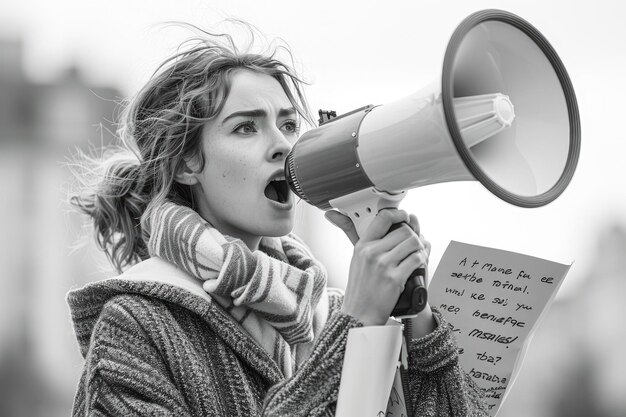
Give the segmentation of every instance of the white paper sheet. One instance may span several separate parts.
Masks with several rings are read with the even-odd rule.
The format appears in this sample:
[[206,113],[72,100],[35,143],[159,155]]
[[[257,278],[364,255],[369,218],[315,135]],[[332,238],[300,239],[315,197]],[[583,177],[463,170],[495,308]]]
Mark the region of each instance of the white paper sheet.
[[458,345],[461,350],[460,363],[478,385],[488,391],[488,403],[491,415],[495,416],[502,402],[510,390],[533,332],[550,305],[571,266],[513,252],[489,248],[452,241],[444,253],[428,288],[429,303],[443,313],[449,323],[453,326]]
[[[361,417],[366,416],[377,417],[386,413],[397,368],[402,342],[402,325],[390,321],[386,326],[372,326],[352,329],[349,331],[337,404],[336,417]],[[404,399],[396,396],[399,401]]]

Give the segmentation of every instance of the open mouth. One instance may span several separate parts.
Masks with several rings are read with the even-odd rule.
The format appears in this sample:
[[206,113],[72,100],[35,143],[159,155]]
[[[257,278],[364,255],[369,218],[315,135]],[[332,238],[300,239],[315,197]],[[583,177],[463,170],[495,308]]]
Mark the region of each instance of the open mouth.
[[289,188],[286,180],[271,180],[265,188],[264,193],[267,199],[281,203],[286,203],[289,198]]

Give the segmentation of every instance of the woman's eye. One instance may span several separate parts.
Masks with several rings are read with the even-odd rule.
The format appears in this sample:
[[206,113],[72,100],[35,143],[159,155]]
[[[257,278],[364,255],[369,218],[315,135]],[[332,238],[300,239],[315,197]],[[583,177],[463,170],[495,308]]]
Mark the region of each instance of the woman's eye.
[[240,124],[235,127],[234,132],[242,134],[247,135],[254,133],[258,132],[257,131],[256,125],[254,121],[247,121]]
[[294,120],[287,120],[282,126],[282,127],[285,132],[293,134],[294,133],[298,133],[299,129],[299,127],[298,123]]

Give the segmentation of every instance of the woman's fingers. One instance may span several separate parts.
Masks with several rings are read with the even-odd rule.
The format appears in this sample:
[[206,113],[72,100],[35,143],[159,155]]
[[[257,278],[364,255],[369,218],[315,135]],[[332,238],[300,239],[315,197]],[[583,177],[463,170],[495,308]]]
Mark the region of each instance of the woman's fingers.
[[382,209],[377,215],[361,237],[361,242],[378,240],[386,236],[393,224],[397,223],[408,222],[409,220],[409,216],[405,211],[396,209]]
[[431,250],[431,245],[429,241],[427,241],[421,233],[420,228],[419,222],[417,218],[413,213],[409,217],[409,223],[411,227],[419,237],[425,249],[428,258],[430,254]]
[[410,214],[409,217],[409,221],[408,223],[418,236],[420,235],[420,229],[419,222],[417,218],[418,217],[413,214]]
[[409,255],[414,252],[425,249],[418,236],[404,224],[403,226],[391,232],[386,236],[378,241],[365,243],[372,247],[370,252],[380,255],[382,259],[387,259],[390,265],[395,266],[401,261]]
[[414,252],[402,260],[397,267],[396,271],[400,280],[404,279],[404,283],[414,271],[419,268],[426,268],[428,262],[428,258],[425,252],[423,250]]
[[408,237],[387,250],[383,257],[388,259],[390,264],[394,266],[398,265],[413,253],[420,252],[424,252],[424,256],[428,256],[425,254],[426,249],[419,237],[412,232]]
[[[389,255],[395,265],[401,261],[414,251],[425,250],[427,260],[430,253],[430,243],[421,236],[419,223],[415,214],[408,215],[405,211],[396,209],[383,209],[374,219],[362,239],[360,239],[353,221],[347,216],[335,210],[325,212],[326,219],[342,230],[354,245],[360,240],[361,246],[367,245],[369,254],[383,254],[391,251]],[[406,223],[401,226],[390,232],[389,228],[398,223]]]

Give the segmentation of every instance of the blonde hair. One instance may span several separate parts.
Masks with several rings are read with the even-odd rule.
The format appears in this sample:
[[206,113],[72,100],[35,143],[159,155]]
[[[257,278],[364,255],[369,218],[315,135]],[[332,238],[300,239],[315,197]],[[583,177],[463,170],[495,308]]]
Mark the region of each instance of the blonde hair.
[[[201,147],[201,131],[204,124],[219,114],[230,91],[232,73],[244,69],[269,75],[278,80],[299,115],[310,125],[315,125],[303,91],[304,81],[295,73],[292,54],[286,45],[273,43],[261,53],[249,52],[254,42],[241,52],[230,35],[209,33],[187,24],[201,34],[181,44],[176,53],[161,64],[147,83],[123,108],[121,128],[117,131],[123,145],[105,151],[102,157],[97,158],[80,155],[73,163],[75,177],[79,180],[80,188],[70,196],[70,203],[92,219],[97,244],[118,272],[140,260],[148,258],[146,243],[148,229],[147,224],[152,209],[167,199],[196,209],[190,187],[174,181],[175,172],[187,157],[200,157],[200,171],[205,164]],[[254,41],[259,32],[247,23],[236,22],[248,29]],[[285,52],[292,62],[290,66],[277,58],[279,52]]]

